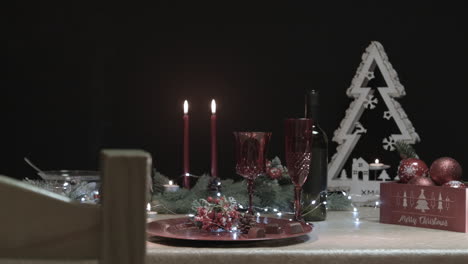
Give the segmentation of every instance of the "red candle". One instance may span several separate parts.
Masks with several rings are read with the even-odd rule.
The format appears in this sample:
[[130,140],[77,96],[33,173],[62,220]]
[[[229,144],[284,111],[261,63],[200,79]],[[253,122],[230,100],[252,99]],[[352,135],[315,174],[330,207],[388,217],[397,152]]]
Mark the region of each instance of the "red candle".
[[217,149],[216,128],[216,104],[214,98],[211,103],[211,109],[212,113],[211,118],[211,176],[215,178],[218,177],[217,158]]
[[183,155],[184,175],[183,180],[184,178],[183,184],[185,188],[190,189],[190,175],[189,154],[189,123],[188,108],[188,104],[187,100],[185,100],[183,105],[184,111],[183,119],[184,123],[183,144]]

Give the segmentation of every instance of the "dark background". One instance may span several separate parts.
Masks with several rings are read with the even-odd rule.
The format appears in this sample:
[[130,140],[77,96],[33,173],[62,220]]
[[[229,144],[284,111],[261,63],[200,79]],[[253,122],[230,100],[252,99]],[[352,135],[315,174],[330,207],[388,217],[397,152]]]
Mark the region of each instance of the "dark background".
[[[468,132],[466,124],[467,50],[466,9],[461,6],[446,4],[438,6],[429,3],[397,5],[388,1],[381,5],[373,2],[320,4],[303,1],[275,7],[244,5],[235,2],[206,6],[171,5],[159,3],[155,6],[101,5],[86,6],[80,3],[64,3],[60,5],[20,4],[8,10],[5,34],[8,46],[3,61],[7,74],[2,80],[2,125],[0,173],[17,178],[35,177],[34,171],[25,164],[23,157],[27,156],[43,169],[98,169],[98,151],[103,148],[142,148],[152,153],[156,169],[175,179],[182,171],[182,101],[187,98],[190,103],[191,125],[191,165],[193,173],[199,174],[210,171],[209,119],[211,98],[218,101],[219,172],[221,177],[235,177],[232,132],[236,130],[262,130],[274,132],[269,157],[283,156],[283,118],[303,116],[303,95],[307,89],[319,89],[321,94],[321,126],[331,139],[351,101],[345,93],[361,60],[361,55],[372,40],[381,41],[408,94],[399,100],[422,139],[415,147],[420,156],[429,165],[438,157],[449,156],[458,160],[463,167],[468,165],[466,136]],[[366,151],[374,153],[379,146],[368,145]],[[335,152],[336,144],[330,144],[330,155]]]

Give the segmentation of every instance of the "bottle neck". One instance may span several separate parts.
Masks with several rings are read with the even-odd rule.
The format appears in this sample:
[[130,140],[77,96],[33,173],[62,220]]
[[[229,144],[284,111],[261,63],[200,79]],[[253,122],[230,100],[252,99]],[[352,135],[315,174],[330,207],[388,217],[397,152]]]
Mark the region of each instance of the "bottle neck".
[[309,118],[313,119],[314,123],[317,124],[318,124],[319,118],[319,106],[317,105],[308,105],[306,109],[306,117]]
[[306,98],[306,107],[305,112],[306,118],[310,118],[313,119],[315,124],[318,124],[319,112],[319,95],[318,91],[314,90],[312,90],[307,93]]

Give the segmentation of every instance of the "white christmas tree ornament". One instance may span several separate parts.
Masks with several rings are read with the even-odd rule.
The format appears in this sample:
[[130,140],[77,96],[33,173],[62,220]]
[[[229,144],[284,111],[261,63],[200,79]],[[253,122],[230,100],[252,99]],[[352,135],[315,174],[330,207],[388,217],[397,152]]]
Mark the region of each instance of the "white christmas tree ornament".
[[383,170],[378,178],[379,180],[386,181],[391,179],[386,171],[387,170]]
[[340,178],[340,180],[347,180],[347,178],[348,180],[347,175],[345,170],[342,170]]
[[403,199],[403,207],[406,209],[408,207],[407,200],[407,196],[406,192],[404,192]]
[[[383,101],[388,109],[382,117],[388,120],[393,119],[398,127],[400,134],[391,134],[382,140],[382,147],[390,152],[395,150],[395,142],[399,140],[411,144],[417,143],[420,139],[408,117],[399,103],[393,98],[399,98],[405,95],[405,90],[403,86],[400,82],[396,72],[390,63],[382,45],[374,40],[367,48],[365,52],[362,56],[362,61],[358,68],[349,88],[347,90],[347,96],[354,99],[346,111],[345,116],[340,125],[335,131],[332,140],[338,144],[337,151],[332,157],[328,166],[328,185],[330,190],[343,189],[350,189],[351,182],[340,180],[340,173],[354,148],[363,134],[369,132],[358,122],[365,110],[372,111],[380,101],[374,96],[374,92],[378,91]],[[367,83],[375,77],[374,72],[376,66],[379,69],[386,85],[385,87],[378,87],[374,89],[367,87]]]
[[421,193],[418,198],[417,202],[417,206],[414,208],[420,210],[424,213],[427,210],[429,210],[428,203],[424,194],[424,189],[421,189]]
[[443,205],[442,196],[440,192],[439,194],[438,201],[438,205],[437,210],[438,208],[440,213],[443,209]]

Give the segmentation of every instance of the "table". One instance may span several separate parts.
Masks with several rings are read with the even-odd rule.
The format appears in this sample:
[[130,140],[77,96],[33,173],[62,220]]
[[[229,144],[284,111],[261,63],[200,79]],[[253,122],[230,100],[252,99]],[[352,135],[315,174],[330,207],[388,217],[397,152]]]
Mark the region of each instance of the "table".
[[[147,264],[157,263],[198,264],[227,263],[243,264],[308,263],[334,263],[338,264],[359,263],[399,264],[410,263],[438,264],[445,263],[468,263],[468,234],[455,232],[385,224],[379,223],[379,208],[359,208],[359,212],[355,213],[348,211],[329,211],[327,221],[315,222],[313,232],[306,236],[285,240],[249,243],[217,243],[178,241],[161,239],[151,239],[147,244]],[[40,261],[0,260],[0,263],[64,263],[63,261]],[[71,261],[66,263],[97,263],[97,261]],[[175,215],[158,215],[156,219],[171,218]],[[354,219],[359,218],[359,223]]]
[[[377,263],[381,264],[390,263],[394,264],[399,263],[468,263],[468,234],[446,231],[386,224],[379,223],[379,208],[359,208],[358,214],[348,211],[329,211],[327,221],[315,222],[314,231],[307,236],[285,241],[272,241],[259,243],[241,244],[220,244],[197,242],[177,242],[165,240],[154,240],[147,243],[148,263],[188,263],[192,264],[225,263],[269,263]],[[354,219],[359,218],[359,223]]]

